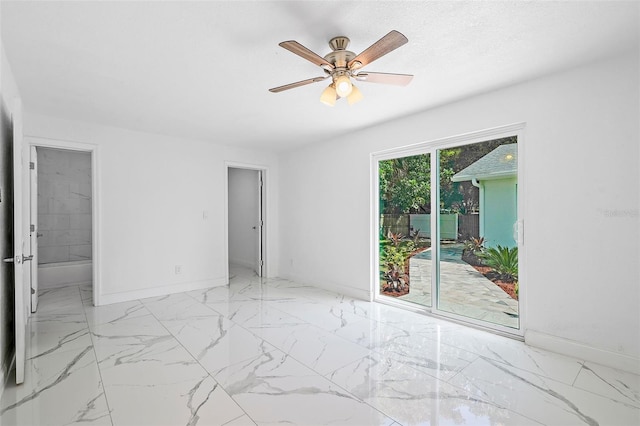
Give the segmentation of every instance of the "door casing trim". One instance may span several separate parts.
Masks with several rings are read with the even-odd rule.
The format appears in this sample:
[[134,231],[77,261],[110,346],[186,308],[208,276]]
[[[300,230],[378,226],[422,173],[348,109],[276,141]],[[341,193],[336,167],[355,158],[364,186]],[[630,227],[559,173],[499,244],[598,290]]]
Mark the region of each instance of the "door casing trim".
[[31,147],[50,148],[72,151],[89,152],[91,155],[91,181],[92,198],[91,202],[92,212],[92,282],[93,306],[100,306],[101,302],[100,298],[101,294],[101,266],[100,243],[100,231],[101,227],[100,216],[100,181],[99,164],[100,166],[99,146],[95,144],[56,139],[25,135],[24,140],[25,148],[30,149]]

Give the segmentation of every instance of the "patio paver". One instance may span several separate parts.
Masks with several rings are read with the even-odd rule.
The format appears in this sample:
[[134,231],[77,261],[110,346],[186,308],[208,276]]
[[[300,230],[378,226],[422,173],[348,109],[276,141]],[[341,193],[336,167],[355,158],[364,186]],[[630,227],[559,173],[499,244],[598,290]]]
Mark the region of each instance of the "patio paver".
[[[461,260],[462,246],[458,244],[452,244],[441,247],[440,278],[440,298],[439,309],[445,311],[513,328],[518,328],[518,301],[514,300],[506,293],[467,263]],[[411,282],[410,293],[398,298],[403,300],[431,307],[432,302],[431,289],[431,249],[410,258],[410,278]]]

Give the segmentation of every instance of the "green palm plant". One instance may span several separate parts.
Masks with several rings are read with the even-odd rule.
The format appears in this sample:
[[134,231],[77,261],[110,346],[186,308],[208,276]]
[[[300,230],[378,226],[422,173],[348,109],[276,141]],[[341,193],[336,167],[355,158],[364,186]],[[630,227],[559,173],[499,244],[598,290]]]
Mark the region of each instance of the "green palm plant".
[[483,260],[485,264],[495,270],[502,277],[500,278],[506,281],[518,281],[518,251],[517,247],[510,248],[497,245],[497,247],[493,247],[487,248],[479,255]]

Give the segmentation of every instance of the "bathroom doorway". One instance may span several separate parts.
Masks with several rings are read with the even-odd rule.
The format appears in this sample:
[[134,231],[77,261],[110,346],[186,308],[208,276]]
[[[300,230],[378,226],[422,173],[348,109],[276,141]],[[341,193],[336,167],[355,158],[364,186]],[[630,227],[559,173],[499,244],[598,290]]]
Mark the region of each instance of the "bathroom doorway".
[[78,286],[85,301],[93,301],[93,222],[93,181],[92,152],[80,150],[36,145],[31,145],[31,166],[37,178],[32,180],[32,209],[36,206],[35,224],[36,234],[36,253],[34,267],[37,278],[32,297],[32,312],[36,312],[38,301],[37,297],[57,288],[71,286]]

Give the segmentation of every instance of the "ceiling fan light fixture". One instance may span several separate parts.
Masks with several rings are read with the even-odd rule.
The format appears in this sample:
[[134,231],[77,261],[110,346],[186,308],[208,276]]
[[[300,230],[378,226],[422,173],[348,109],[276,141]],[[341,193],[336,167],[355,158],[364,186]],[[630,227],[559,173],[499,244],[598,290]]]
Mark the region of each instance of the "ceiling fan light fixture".
[[352,91],[353,86],[348,75],[341,75],[335,79],[335,89],[339,97],[345,97],[349,96]]
[[336,101],[336,90],[334,86],[334,84],[330,84],[322,93],[320,99],[321,102],[326,105],[329,106],[333,107],[335,105]]
[[363,99],[363,96],[361,92],[356,86],[352,84],[352,89],[351,93],[347,96],[347,101],[349,105],[352,105],[358,102]]
[[332,51],[323,57],[294,40],[283,41],[278,45],[321,68],[325,75],[308,79],[269,89],[274,94],[331,78],[332,82],[322,93],[320,98],[321,102],[329,106],[334,106],[338,98],[346,98],[349,106],[363,99],[363,95],[353,84],[351,79],[373,83],[378,83],[405,86],[412,80],[413,76],[408,74],[386,73],[363,71],[362,68],[367,67],[370,63],[402,46],[408,42],[407,38],[396,30],[393,30],[358,54],[348,50],[349,38],[344,36],[333,37],[329,43]]

